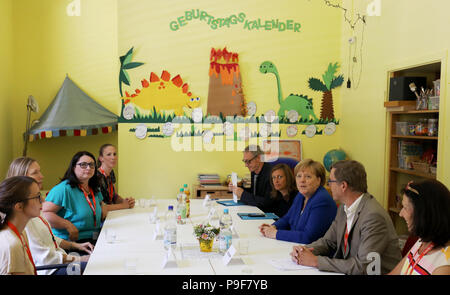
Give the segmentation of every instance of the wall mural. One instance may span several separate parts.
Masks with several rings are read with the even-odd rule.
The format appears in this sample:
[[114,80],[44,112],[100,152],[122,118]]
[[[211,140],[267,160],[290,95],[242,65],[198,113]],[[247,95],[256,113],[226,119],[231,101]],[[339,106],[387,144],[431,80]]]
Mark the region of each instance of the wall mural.
[[[148,138],[185,137],[201,137],[204,143],[211,143],[219,137],[224,137],[225,141],[246,141],[253,138],[278,139],[282,136],[281,126],[286,126],[286,135],[291,138],[298,136],[300,125],[306,125],[300,133],[310,138],[316,135],[333,135],[339,122],[334,113],[332,90],[341,86],[344,80],[343,75],[337,75],[338,63],[330,63],[321,80],[311,77],[308,81],[309,89],[322,93],[320,116],[316,115],[313,99],[303,94],[291,94],[285,97],[282,90],[280,74],[273,62],[265,61],[260,64],[259,69],[260,74],[271,74],[275,76],[278,96],[274,101],[274,105],[278,104],[278,110],[261,110],[261,115],[256,115],[257,107],[255,102],[246,102],[241,79],[238,54],[227,50],[212,48],[210,53],[209,84],[208,97],[206,101],[193,94],[188,85],[179,74],[174,76],[165,70],[159,76],[152,71],[148,77],[141,80],[142,88],[133,90],[127,89],[123,95],[122,84],[130,85],[130,78],[127,71],[145,64],[140,62],[132,62],[133,47],[126,54],[120,57],[121,65],[119,76],[119,87],[122,103],[122,108],[119,123],[137,123],[136,128],[130,128],[128,132],[134,132],[137,138],[142,139]],[[205,103],[207,112],[203,115],[202,107]]]

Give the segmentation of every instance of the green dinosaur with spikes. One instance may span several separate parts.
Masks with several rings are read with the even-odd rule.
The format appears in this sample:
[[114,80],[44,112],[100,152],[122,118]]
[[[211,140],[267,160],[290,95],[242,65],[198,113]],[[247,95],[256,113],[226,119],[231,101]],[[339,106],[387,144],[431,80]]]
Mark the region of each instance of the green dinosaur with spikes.
[[278,116],[280,119],[285,118],[288,111],[295,110],[298,114],[300,119],[304,121],[308,120],[309,121],[311,117],[315,120],[318,120],[314,112],[312,99],[307,97],[306,95],[291,94],[283,100],[280,79],[278,72],[275,66],[272,62],[268,61],[264,61],[260,66],[260,72],[264,74],[270,73],[274,74],[277,80],[278,94],[278,101],[280,108],[278,112]]

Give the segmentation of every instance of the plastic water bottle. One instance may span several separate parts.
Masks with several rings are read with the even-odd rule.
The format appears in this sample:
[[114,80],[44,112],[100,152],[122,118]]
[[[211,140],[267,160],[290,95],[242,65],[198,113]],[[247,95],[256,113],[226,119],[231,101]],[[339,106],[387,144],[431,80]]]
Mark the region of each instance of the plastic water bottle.
[[172,205],[168,206],[168,211],[165,217],[164,236],[163,240],[164,244],[164,247],[167,251],[171,246],[173,250],[174,249],[176,248],[177,238],[177,228],[175,216]]
[[219,245],[219,253],[224,254],[232,244],[232,233],[231,229],[232,225],[232,219],[229,213],[228,209],[224,209],[224,213],[221,218],[220,220],[220,224]]
[[189,218],[190,216],[190,191],[187,184],[184,184],[184,192],[186,196],[186,202],[185,200],[186,208],[186,217]]
[[185,189],[181,188],[180,187],[180,192],[177,197],[178,201],[177,205],[176,218],[178,224],[185,224],[186,214],[185,195],[183,191]]

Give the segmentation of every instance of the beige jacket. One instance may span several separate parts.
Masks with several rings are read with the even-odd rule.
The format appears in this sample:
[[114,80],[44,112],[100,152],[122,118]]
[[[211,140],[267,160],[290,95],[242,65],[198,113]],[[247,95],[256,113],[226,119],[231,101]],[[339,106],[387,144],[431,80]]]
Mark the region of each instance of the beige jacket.
[[379,254],[380,260],[379,262],[381,274],[385,274],[392,270],[402,258],[397,235],[391,220],[387,213],[380,205],[372,195],[365,193],[362,198],[356,212],[348,239],[348,246],[344,254],[344,237],[346,229],[347,217],[342,204],[338,209],[337,216],[324,236],[306,247],[314,248],[313,254],[318,255],[318,269],[324,271],[338,272],[348,274],[366,274],[377,268],[374,265],[376,264],[374,252]]

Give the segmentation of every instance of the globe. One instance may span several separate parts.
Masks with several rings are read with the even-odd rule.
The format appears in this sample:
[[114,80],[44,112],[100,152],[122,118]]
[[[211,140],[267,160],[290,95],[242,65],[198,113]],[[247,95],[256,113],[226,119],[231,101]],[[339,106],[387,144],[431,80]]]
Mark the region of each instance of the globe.
[[323,159],[323,163],[327,171],[330,172],[331,168],[332,165],[337,162],[341,160],[345,160],[347,157],[346,153],[342,150],[338,149],[335,149],[328,151],[325,155]]

